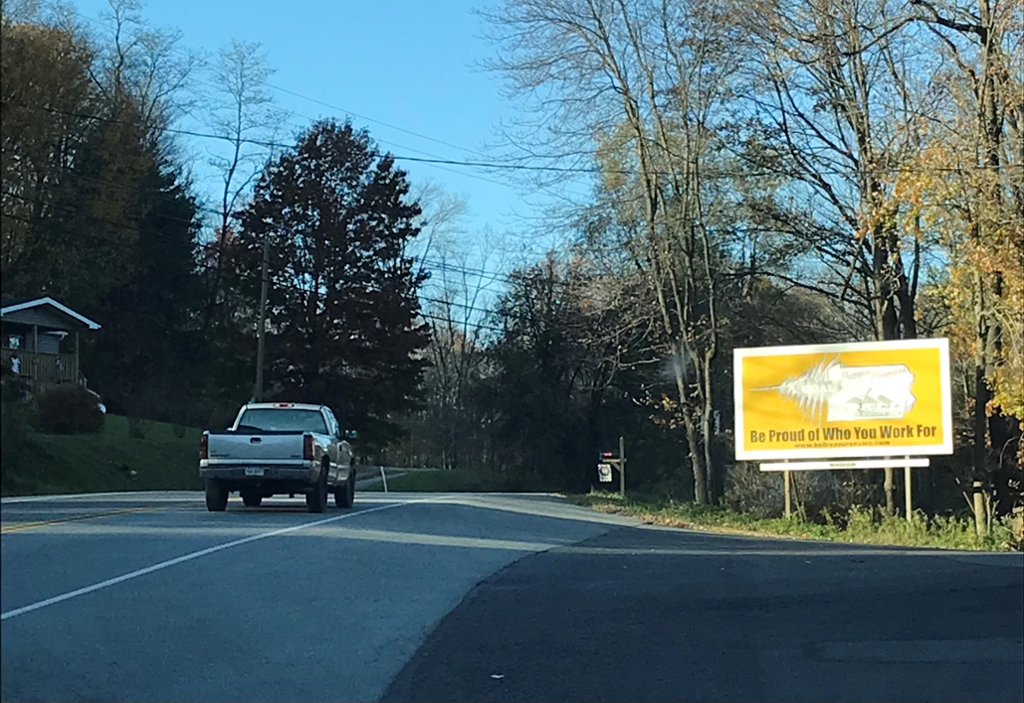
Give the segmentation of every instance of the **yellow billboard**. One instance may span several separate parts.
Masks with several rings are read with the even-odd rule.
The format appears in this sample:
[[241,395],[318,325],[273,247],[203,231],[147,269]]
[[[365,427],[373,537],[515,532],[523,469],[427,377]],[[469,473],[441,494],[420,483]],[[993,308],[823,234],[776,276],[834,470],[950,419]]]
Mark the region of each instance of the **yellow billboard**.
[[948,339],[942,338],[878,342],[736,349],[734,355],[735,445],[737,460],[763,460],[898,456],[952,454],[953,444]]

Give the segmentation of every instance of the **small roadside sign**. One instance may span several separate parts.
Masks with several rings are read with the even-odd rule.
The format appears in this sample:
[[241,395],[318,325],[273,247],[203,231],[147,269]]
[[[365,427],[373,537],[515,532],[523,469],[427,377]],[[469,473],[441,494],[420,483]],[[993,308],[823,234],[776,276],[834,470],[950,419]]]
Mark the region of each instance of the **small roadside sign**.
[[608,463],[599,463],[598,468],[599,482],[605,483],[612,482],[612,466]]

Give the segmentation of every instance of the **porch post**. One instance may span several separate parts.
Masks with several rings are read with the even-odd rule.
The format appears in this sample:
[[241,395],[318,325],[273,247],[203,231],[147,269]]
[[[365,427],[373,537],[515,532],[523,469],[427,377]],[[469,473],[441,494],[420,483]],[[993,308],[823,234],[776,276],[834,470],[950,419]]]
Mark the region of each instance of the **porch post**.
[[32,325],[33,339],[32,362],[32,378],[34,383],[38,383],[39,358],[38,355],[38,325]]
[[80,375],[79,368],[79,331],[75,329],[74,336],[74,358],[75,360],[73,374],[74,374],[73,383],[78,384]]

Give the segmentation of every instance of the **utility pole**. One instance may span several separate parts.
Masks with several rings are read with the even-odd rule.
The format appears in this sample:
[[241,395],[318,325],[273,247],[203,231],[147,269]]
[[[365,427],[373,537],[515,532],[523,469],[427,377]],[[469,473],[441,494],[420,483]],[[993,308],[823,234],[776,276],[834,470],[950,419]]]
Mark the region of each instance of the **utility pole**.
[[268,294],[269,238],[264,240],[261,285],[260,310],[259,318],[257,362],[256,378],[254,390],[254,400],[258,402],[262,400],[263,393],[264,373],[265,343],[266,311]]

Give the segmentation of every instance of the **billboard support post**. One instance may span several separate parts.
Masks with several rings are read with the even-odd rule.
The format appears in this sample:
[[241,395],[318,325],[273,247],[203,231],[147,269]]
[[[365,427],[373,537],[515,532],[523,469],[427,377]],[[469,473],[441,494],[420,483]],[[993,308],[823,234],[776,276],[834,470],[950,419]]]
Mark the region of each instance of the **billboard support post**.
[[[784,514],[787,519],[792,515],[791,501],[791,494],[792,490],[791,485],[791,473],[788,469],[783,471],[784,485],[784,493],[785,503]],[[789,463],[787,459],[785,463]]]
[[[909,465],[904,467],[905,497],[905,515],[908,522],[912,522],[912,512],[913,508],[912,491],[912,469]],[[908,459],[911,457],[905,457]]]
[[984,499],[983,488],[983,482],[976,480],[972,482],[973,496],[973,509],[976,527],[976,533],[979,539],[984,537],[987,532],[987,526],[986,522],[987,518]]

